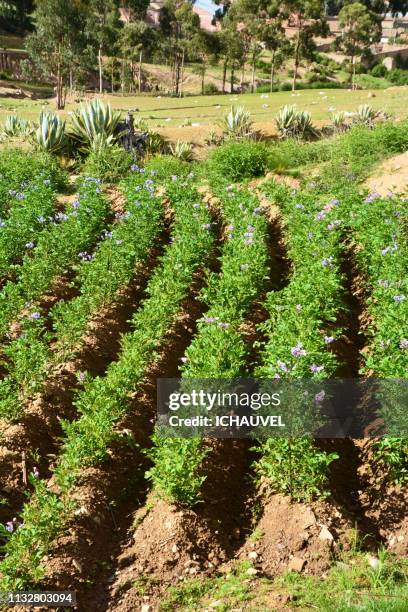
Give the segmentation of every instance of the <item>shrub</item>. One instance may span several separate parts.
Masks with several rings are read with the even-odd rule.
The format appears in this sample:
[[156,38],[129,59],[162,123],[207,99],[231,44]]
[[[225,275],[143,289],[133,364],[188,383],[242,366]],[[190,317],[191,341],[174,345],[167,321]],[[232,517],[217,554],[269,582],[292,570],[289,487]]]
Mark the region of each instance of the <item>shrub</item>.
[[210,165],[215,172],[223,176],[229,180],[237,182],[242,179],[254,177],[263,175],[268,168],[270,156],[269,151],[265,144],[256,142],[234,142],[225,144],[213,151],[210,159]]
[[387,75],[387,79],[392,83],[396,85],[402,86],[403,85],[408,85],[408,71],[398,68],[396,68],[390,71],[389,71]]
[[210,83],[206,83],[204,87],[204,95],[212,95],[220,93],[217,87],[213,82],[208,82]]
[[122,148],[116,145],[110,146],[94,146],[86,159],[82,168],[82,173],[87,176],[92,176],[97,177],[108,183],[116,182],[124,177],[124,176],[130,169],[133,162],[132,156]]
[[384,77],[388,74],[388,70],[384,64],[380,63],[378,64],[377,64],[370,70],[370,74],[375,77]]

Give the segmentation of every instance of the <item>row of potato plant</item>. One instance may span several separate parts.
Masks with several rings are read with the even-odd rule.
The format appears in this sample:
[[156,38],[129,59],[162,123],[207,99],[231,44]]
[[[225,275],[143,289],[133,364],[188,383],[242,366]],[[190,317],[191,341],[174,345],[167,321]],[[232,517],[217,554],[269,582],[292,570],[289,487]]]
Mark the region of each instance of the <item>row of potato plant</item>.
[[[198,323],[198,332],[185,354],[182,374],[183,380],[194,379],[234,379],[246,375],[247,350],[243,335],[242,327],[251,305],[259,294],[267,275],[268,249],[267,245],[268,223],[259,205],[259,200],[246,189],[240,189],[226,185],[221,179],[214,179],[211,186],[220,200],[221,213],[223,217],[225,239],[220,260],[220,272],[210,274],[202,298],[208,309],[205,315]],[[159,425],[153,437],[154,445],[149,454],[154,464],[147,474],[159,492],[171,501],[182,504],[193,505],[199,500],[200,492],[205,477],[202,473],[202,463],[209,451],[209,447],[201,436],[187,438],[163,436]]]
[[[364,275],[369,322],[366,332],[369,341],[368,350],[363,353],[364,363],[361,373],[370,376],[381,379],[408,379],[408,247],[406,213],[406,200],[393,196],[381,197],[376,193],[370,193],[364,198],[357,196],[350,201],[350,221],[352,232],[352,244],[358,266]],[[384,386],[385,394],[383,398],[386,407],[388,395],[390,412],[388,416],[387,426],[393,430],[395,425],[395,435],[385,437],[375,443],[376,457],[381,466],[386,469],[391,480],[402,484],[408,480],[408,438],[398,435],[398,431],[404,431],[404,426],[397,406],[404,402],[401,386],[387,381]]]
[[108,214],[109,208],[106,198],[102,195],[100,183],[97,179],[88,178],[83,181],[77,198],[65,212],[56,214],[53,222],[40,235],[35,248],[24,256],[21,266],[18,271],[18,282],[8,281],[0,294],[0,337],[4,337],[8,332],[10,323],[25,309],[23,316],[35,319],[39,314],[35,309],[34,301],[44,295],[51,287],[56,278],[74,266],[82,259],[89,256],[85,250],[93,247],[103,228]]
[[35,243],[42,231],[53,218],[55,200],[54,191],[49,180],[41,178],[30,184],[22,192],[14,192],[12,201],[6,213],[0,219],[0,279],[4,279],[12,272],[11,267],[13,263],[18,263],[22,258],[22,253],[35,248]]
[[[139,173],[135,173],[122,184],[127,203],[123,213],[117,213],[117,222],[112,226],[111,231],[105,230],[102,235],[102,239],[93,256],[83,257],[75,280],[80,292],[78,296],[69,301],[60,301],[53,307],[50,314],[54,329],[52,333],[46,333],[47,318],[41,316],[37,318],[26,318],[21,321],[22,334],[5,348],[7,375],[0,383],[0,414],[15,419],[20,415],[26,401],[33,393],[41,390],[44,381],[51,367],[73,355],[83,342],[88,325],[104,306],[113,303],[132,278],[136,263],[140,264],[146,260],[154,238],[160,230],[162,214],[161,199],[152,192],[151,179]],[[50,348],[50,340],[53,344],[52,352]]]
[[[210,214],[190,180],[179,180],[175,177],[167,186],[167,192],[174,211],[174,222],[172,228],[172,239],[151,278],[146,289],[146,298],[132,318],[133,331],[123,336],[118,360],[110,365],[105,376],[92,379],[85,378],[84,388],[77,396],[75,403],[79,412],[78,421],[64,424],[65,437],[53,476],[60,493],[53,493],[42,480],[34,480],[35,493],[22,512],[22,523],[9,537],[4,547],[6,555],[0,566],[0,588],[17,588],[39,582],[43,575],[42,560],[58,534],[62,533],[73,513],[74,504],[72,500],[73,488],[78,484],[85,467],[97,464],[108,457],[109,445],[115,437],[115,426],[119,419],[125,415],[129,407],[129,396],[138,390],[149,368],[156,359],[170,328],[175,322],[191,285],[194,273],[202,266],[213,244]],[[3,537],[8,535],[3,528]]]
[[[291,274],[287,286],[280,291],[268,293],[265,306],[270,318],[259,327],[266,339],[262,348],[260,362],[255,371],[256,377],[260,379],[295,380],[309,379],[318,381],[334,376],[339,364],[334,349],[342,331],[336,323],[340,312],[344,309],[343,276],[341,272],[342,240],[342,204],[338,199],[322,200],[313,189],[295,192],[273,182],[264,183],[263,189],[269,200],[280,208],[287,255],[291,263]],[[258,473],[267,478],[274,491],[283,492],[298,500],[327,495],[327,469],[338,456],[334,453],[328,453],[317,448],[312,437],[302,435],[269,438],[261,440],[257,450],[261,456],[256,464]],[[324,398],[323,393],[312,399],[318,404]]]
[[0,152],[0,217],[6,215],[10,203],[14,203],[15,196],[24,192],[29,184],[45,181],[50,181],[51,186],[57,191],[61,191],[65,187],[67,179],[66,173],[61,170],[56,159],[46,154],[30,153],[24,150],[8,148]]
[[[109,210],[108,202],[102,194],[99,182],[95,179],[86,179],[80,190],[77,198],[64,213],[58,213],[51,224],[40,235],[36,246],[31,253],[26,254],[20,267],[17,282],[8,281],[0,294],[0,333],[2,337],[9,336],[9,341],[3,345],[4,365],[11,375],[0,380],[0,416],[10,419],[16,418],[20,411],[21,405],[20,401],[39,390],[38,383],[46,374],[47,364],[47,348],[48,334],[38,301],[51,287],[57,277],[76,265],[85,255],[84,249],[93,247],[98,238],[105,223]],[[14,321],[17,325],[11,334],[10,326]]]

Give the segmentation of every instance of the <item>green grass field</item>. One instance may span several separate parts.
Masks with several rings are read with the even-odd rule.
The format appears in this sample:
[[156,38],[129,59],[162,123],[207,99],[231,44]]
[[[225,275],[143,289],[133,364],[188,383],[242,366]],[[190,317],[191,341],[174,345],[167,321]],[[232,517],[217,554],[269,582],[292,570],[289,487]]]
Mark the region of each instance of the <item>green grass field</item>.
[[[243,105],[251,112],[257,128],[268,134],[274,133],[274,117],[280,108],[286,104],[295,104],[299,109],[311,111],[313,119],[320,124],[329,121],[331,113],[337,110],[355,111],[360,104],[368,103],[374,107],[398,118],[404,118],[407,113],[408,88],[398,87],[375,91],[374,97],[368,97],[368,90],[349,91],[345,90],[304,90],[296,92],[278,92],[271,94],[254,94],[199,96],[189,96],[181,99],[161,96],[152,97],[144,95],[138,96],[104,95],[103,99],[110,102],[115,109],[139,109],[136,114],[146,119],[150,127],[160,128],[165,135],[172,139],[180,139],[201,143],[208,132],[218,121],[231,105]],[[0,97],[0,121],[9,114],[16,113],[28,119],[35,120],[42,109],[55,110],[55,100],[37,100]],[[69,103],[61,114],[66,117],[80,105],[77,103]]]

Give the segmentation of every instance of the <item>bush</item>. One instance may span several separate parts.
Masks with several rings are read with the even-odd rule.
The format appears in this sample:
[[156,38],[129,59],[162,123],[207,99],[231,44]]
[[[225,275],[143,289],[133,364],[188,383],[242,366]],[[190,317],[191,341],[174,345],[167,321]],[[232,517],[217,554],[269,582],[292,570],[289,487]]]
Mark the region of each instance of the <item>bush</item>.
[[220,93],[217,87],[213,82],[209,82],[204,85],[204,95],[212,95]]
[[398,68],[396,68],[390,71],[389,71],[387,75],[387,79],[392,83],[399,86],[408,85],[408,71]]
[[235,142],[227,143],[216,149],[212,154],[210,158],[210,166],[214,172],[232,181],[237,182],[244,179],[263,175],[268,168],[270,160],[270,152],[266,145],[262,143],[247,141],[249,142]]
[[378,64],[377,64],[370,70],[370,74],[375,77],[384,77],[388,74],[388,70],[384,64],[380,63]]
[[130,169],[134,161],[131,155],[122,148],[117,145],[98,148],[100,149],[93,148],[87,157],[82,168],[82,173],[88,176],[96,177],[101,179],[105,182],[111,183],[116,182],[124,177],[124,176]]

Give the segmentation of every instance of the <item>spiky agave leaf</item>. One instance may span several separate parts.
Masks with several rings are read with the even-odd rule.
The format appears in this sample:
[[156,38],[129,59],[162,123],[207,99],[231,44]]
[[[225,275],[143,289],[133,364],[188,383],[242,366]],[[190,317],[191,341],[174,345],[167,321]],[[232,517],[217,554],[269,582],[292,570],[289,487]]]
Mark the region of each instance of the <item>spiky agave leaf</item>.
[[224,135],[228,138],[244,138],[250,136],[252,132],[252,127],[253,123],[251,119],[251,114],[243,107],[237,107],[231,106],[230,111],[224,115],[219,124],[223,131]]
[[176,158],[183,161],[191,161],[193,157],[193,148],[192,144],[187,142],[178,140],[174,145],[170,145],[170,150],[172,155]]
[[5,135],[10,137],[25,136],[29,136],[33,133],[34,129],[33,124],[29,121],[19,117],[16,115],[10,115],[5,118],[5,120],[1,129],[1,133]]
[[121,116],[120,111],[114,111],[110,104],[105,105],[102,101],[96,98],[86,105],[82,105],[72,116],[72,124],[71,128],[72,134],[80,143],[87,145],[91,145],[95,138],[104,133],[106,138],[110,137],[113,139],[119,136],[116,132]]
[[59,150],[65,145],[65,122],[57,115],[48,111],[44,111],[40,113],[39,122],[39,126],[34,135],[34,142],[42,149],[49,152],[54,152]]

